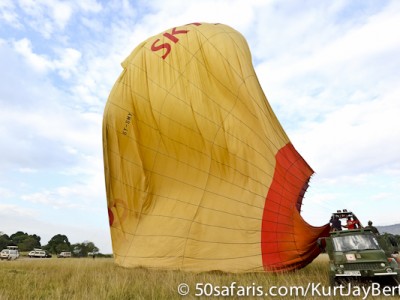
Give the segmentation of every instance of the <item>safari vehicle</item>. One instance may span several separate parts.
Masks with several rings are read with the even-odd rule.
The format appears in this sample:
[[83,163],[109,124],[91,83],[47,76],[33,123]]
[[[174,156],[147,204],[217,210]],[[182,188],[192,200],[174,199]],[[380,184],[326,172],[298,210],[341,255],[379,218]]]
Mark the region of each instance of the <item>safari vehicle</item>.
[[57,257],[60,258],[70,258],[71,256],[71,252],[62,252],[58,254]]
[[[399,264],[393,256],[393,248],[390,249],[386,238],[373,233],[371,229],[363,228],[360,222],[358,228],[349,230],[341,230],[331,231],[329,237],[318,239],[319,247],[324,247],[329,256],[330,263],[330,283],[332,286],[349,281],[373,281],[382,283],[386,285],[389,284],[400,285],[400,273]],[[357,220],[356,216],[351,212],[345,210],[333,214],[332,218],[337,217],[341,220],[351,217]]]
[[0,253],[0,258],[1,260],[5,259],[10,260],[14,260],[18,258],[19,256],[19,251],[17,246],[7,246],[7,249],[3,249]]
[[35,249],[31,251],[30,251],[28,255],[31,258],[51,258],[52,256],[48,251],[40,249]]

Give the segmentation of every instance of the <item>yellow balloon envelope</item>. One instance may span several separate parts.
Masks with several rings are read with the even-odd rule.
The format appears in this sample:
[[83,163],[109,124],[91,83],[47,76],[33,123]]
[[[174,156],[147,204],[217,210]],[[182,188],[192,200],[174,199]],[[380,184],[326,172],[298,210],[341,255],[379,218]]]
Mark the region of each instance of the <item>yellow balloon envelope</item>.
[[220,270],[230,272],[275,271],[289,270],[303,267],[320,254],[315,239],[327,233],[328,227],[312,227],[303,220],[299,213],[303,195],[313,171],[293,147],[272,110],[260,86],[253,67],[248,46],[242,35],[230,27],[220,24],[195,23],[170,29],[148,39],[139,45],[122,64],[123,71],[112,89],[104,112],[103,129],[103,145],[108,209],[114,256],[117,264],[128,267],[142,266],[151,268],[196,271]]

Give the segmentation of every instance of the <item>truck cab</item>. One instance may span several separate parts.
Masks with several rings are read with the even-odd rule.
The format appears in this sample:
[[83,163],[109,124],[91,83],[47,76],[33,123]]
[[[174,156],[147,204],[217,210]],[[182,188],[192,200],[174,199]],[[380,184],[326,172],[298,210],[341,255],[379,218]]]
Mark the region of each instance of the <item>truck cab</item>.
[[[319,240],[319,245],[325,249],[329,256],[329,261],[330,268],[329,272],[330,278],[330,283],[332,286],[349,281],[374,281],[381,282],[385,284],[391,284],[400,285],[400,273],[399,264],[390,252],[391,250],[387,248],[386,240],[374,233],[369,229],[363,227],[359,221],[359,227],[352,229],[347,229],[344,224],[344,230],[332,230],[329,237],[326,237]],[[336,217],[343,223],[343,219],[348,220],[350,215],[352,219],[358,220],[352,212],[342,211],[332,214],[332,219]]]

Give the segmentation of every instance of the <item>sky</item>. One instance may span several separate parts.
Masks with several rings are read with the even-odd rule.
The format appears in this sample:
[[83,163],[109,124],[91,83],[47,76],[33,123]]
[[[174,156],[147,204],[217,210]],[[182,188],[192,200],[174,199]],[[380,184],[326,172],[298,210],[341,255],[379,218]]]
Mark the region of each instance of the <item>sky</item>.
[[0,226],[0,231],[10,235],[18,230],[41,236],[43,245],[56,234],[66,234],[72,244],[90,240],[104,253],[112,253],[107,211],[102,150],[102,120],[104,107],[111,89],[122,70],[121,63],[141,41],[170,28],[194,22],[224,23],[241,32],[249,44],[256,73],[268,100],[294,146],[315,171],[303,201],[302,214],[306,221],[315,226],[320,226],[328,222],[332,212],[344,208],[354,211],[363,224],[372,219],[375,225],[388,225],[400,222],[400,1],[336,0],[331,1],[193,0],[146,1],[46,0],[0,0]]

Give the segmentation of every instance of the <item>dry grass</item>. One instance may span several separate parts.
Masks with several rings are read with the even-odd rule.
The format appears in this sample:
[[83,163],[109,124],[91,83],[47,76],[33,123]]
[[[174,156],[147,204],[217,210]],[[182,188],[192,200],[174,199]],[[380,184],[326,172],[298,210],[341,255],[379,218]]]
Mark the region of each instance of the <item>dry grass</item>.
[[[195,297],[197,283],[209,283],[215,286],[231,286],[232,282],[236,282],[236,286],[247,286],[255,290],[257,286],[262,286],[265,292],[271,286],[285,287],[296,286],[307,286],[308,282],[319,283],[323,286],[328,287],[328,262],[326,256],[320,256],[312,264],[301,270],[284,274],[251,273],[247,274],[228,274],[217,272],[202,273],[198,274],[175,271],[158,271],[139,268],[135,269],[127,269],[116,266],[111,259],[21,259],[14,261],[0,261],[0,300],[31,299],[66,299],[70,300],[77,299],[116,299],[120,300],[127,299],[179,299],[183,298],[177,293],[177,288],[180,283],[187,283],[191,290],[186,299],[200,298],[205,299],[214,297]],[[313,297],[277,296],[275,297],[264,297],[264,299],[313,299]],[[226,299],[253,299],[258,298],[249,296],[245,297],[226,297]],[[322,296],[314,299],[339,299],[342,297]],[[343,299],[363,299],[359,297],[343,297]],[[389,297],[382,297],[382,299],[389,299]],[[378,296],[373,299],[380,299]]]

